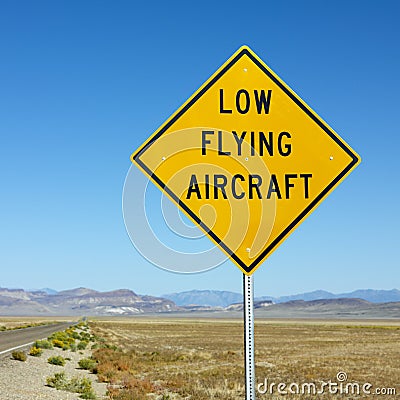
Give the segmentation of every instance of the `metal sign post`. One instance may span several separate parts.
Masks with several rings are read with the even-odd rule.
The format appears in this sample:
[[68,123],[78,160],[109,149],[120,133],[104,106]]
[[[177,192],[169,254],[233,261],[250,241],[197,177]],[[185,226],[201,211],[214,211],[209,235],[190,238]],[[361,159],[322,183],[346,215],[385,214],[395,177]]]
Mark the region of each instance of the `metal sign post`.
[[254,284],[253,275],[248,276],[243,273],[243,285],[244,307],[244,343],[245,377],[246,400],[255,400],[255,374],[254,351]]

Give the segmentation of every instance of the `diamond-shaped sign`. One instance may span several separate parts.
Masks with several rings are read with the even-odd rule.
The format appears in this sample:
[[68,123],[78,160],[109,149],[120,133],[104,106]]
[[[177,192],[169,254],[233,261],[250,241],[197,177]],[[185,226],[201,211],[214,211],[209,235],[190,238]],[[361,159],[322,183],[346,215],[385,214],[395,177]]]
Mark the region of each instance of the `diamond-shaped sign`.
[[311,212],[360,161],[359,157],[337,134],[247,47],[242,47],[132,155],[132,161],[192,219],[235,263],[245,274],[250,275]]

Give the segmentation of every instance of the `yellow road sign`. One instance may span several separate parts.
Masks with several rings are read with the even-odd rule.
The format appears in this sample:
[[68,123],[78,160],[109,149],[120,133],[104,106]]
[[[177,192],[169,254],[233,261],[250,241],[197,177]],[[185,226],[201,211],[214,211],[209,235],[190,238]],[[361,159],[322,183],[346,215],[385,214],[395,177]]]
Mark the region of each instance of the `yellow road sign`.
[[245,274],[250,275],[315,208],[360,161],[360,157],[247,46],[241,48],[213,75],[141,146],[131,156],[132,161],[192,219],[232,260]]

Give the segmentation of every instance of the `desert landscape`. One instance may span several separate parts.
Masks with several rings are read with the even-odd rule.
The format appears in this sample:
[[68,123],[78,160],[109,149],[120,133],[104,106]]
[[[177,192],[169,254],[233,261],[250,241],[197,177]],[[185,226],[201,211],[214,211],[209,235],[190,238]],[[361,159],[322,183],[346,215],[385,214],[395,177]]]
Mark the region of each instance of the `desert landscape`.
[[[177,319],[144,319],[95,319],[90,323],[93,333],[109,344],[108,348],[96,350],[93,354],[98,362],[98,376],[100,380],[108,383],[109,396],[113,399],[148,399],[153,397],[159,399],[186,399],[201,400],[216,399],[235,400],[244,398],[243,347],[243,326],[241,320]],[[338,382],[338,373],[344,373],[348,376],[343,383],[371,384],[371,398],[376,398],[377,389],[389,394],[379,396],[388,399],[396,398],[395,392],[399,393],[400,349],[400,321],[376,321],[278,320],[274,321],[257,320],[255,331],[256,382],[259,387],[258,398],[282,399],[276,388],[269,394],[263,394],[265,379],[268,383],[303,384],[314,384],[318,391],[323,382]],[[329,393],[328,389],[322,398],[333,399],[364,398],[369,397],[362,393],[353,395],[336,393]],[[318,394],[285,394],[286,399],[320,398]]]
[[[85,319],[74,328],[52,334],[48,339],[23,348],[19,351],[2,355],[0,359],[0,386],[3,399],[70,399],[89,398],[93,399],[138,400],[152,399],[159,400],[206,400],[210,399],[237,400],[244,398],[243,322],[240,318],[187,318],[155,316],[127,317],[93,317]],[[311,399],[315,398],[336,399],[395,398],[400,392],[399,378],[400,364],[400,321],[393,319],[273,319],[257,318],[255,326],[255,350],[257,399]],[[21,318],[0,318],[0,326],[8,326],[7,330],[52,323],[50,319],[29,317],[25,320]],[[83,382],[91,382],[88,392],[71,392],[71,383],[78,377]],[[49,365],[52,356],[66,363]],[[47,344],[40,351],[34,348]],[[66,317],[57,321],[67,321]]]
[[[218,291],[194,291],[157,297],[139,294],[125,289],[103,292],[82,288],[53,292],[1,288],[0,293],[0,362],[0,398],[10,400],[57,398],[62,400],[84,398],[126,400],[206,400],[211,399],[238,400],[245,398],[243,342],[243,306],[237,293]],[[395,398],[400,391],[400,313],[399,290],[388,291],[362,290],[338,295],[321,291],[278,298],[258,298],[255,302],[255,356],[257,399],[306,399],[317,398],[334,399]],[[80,389],[70,383],[74,376],[91,381],[86,393],[66,391]],[[55,354],[65,360],[65,365],[49,365],[48,358]],[[49,348],[35,349],[35,342],[46,337],[50,343]],[[59,371],[67,374],[51,388],[48,383]],[[78,367],[83,358],[87,369]],[[78,322],[82,329],[75,332],[74,327]],[[88,344],[79,350],[78,346],[81,341]],[[15,356],[10,347],[22,353]],[[61,318],[56,311],[65,313]]]

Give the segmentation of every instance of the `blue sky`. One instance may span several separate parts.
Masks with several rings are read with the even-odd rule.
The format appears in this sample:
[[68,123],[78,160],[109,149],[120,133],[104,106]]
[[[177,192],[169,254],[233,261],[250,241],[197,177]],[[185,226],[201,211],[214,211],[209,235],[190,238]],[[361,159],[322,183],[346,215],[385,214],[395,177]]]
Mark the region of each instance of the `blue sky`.
[[2,1],[0,5],[0,197],[0,244],[1,286],[30,288],[51,287],[58,290],[81,286],[102,290],[129,288],[139,293],[156,294],[195,289],[241,290],[241,271],[229,262],[211,271],[194,275],[180,275],[158,269],[141,257],[132,245],[125,230],[121,209],[122,188],[130,164],[129,155],[206,80],[240,45],[247,44],[362,156],[362,163],[255,273],[256,295],[280,295],[323,289],[339,292],[362,288],[388,289],[399,286],[399,165],[398,93],[400,88],[399,23],[400,7],[397,1],[306,1],[216,2],[144,2],[140,4],[130,1]]

